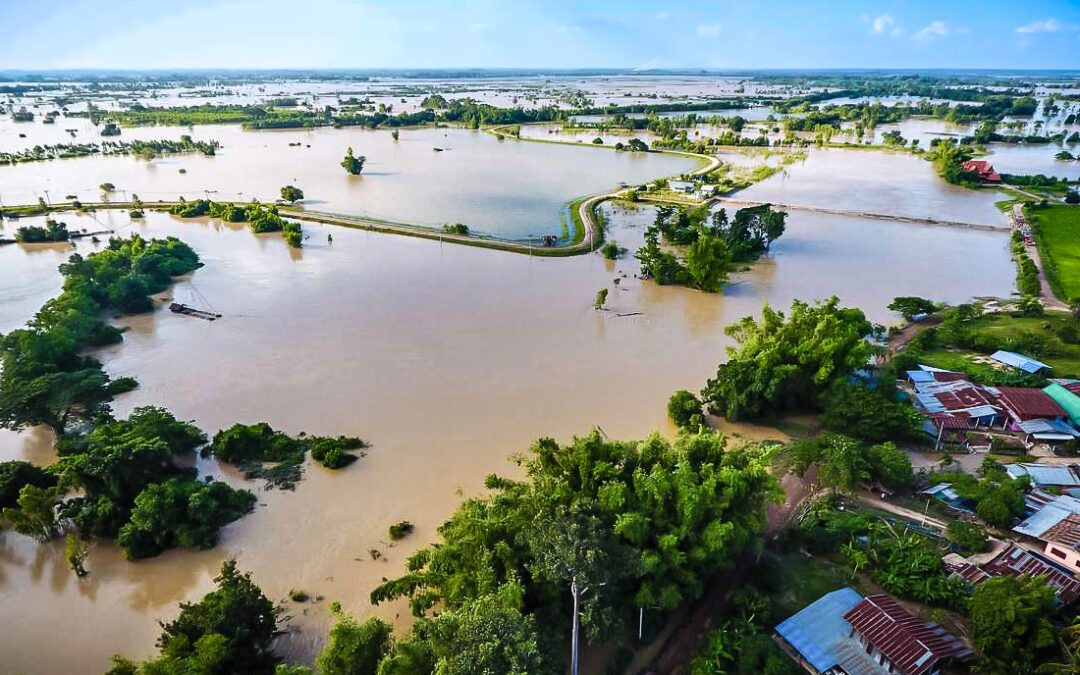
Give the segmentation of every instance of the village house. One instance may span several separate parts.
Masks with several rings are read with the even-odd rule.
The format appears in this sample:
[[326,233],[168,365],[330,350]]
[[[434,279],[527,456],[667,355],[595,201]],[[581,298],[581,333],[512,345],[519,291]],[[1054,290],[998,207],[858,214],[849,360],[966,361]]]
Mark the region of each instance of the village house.
[[923,622],[906,611],[890,595],[878,594],[863,598],[851,588],[845,588],[825,595],[776,627],[775,640],[809,672],[821,675],[936,675],[940,666],[951,661],[965,661],[975,656],[970,647],[937,624]]
[[1080,597],[1080,582],[1070,569],[1038,554],[1013,544],[1007,547],[999,554],[984,564],[976,564],[954,553],[944,557],[944,563],[951,576],[975,585],[995,577],[1006,576],[1021,577],[1025,576],[1044,577],[1048,585],[1054,588],[1056,600],[1060,605],[1068,605]]
[[995,171],[993,166],[989,162],[981,160],[972,160],[965,162],[962,166],[962,170],[966,172],[976,174],[977,178],[980,182],[995,183],[1003,182],[1000,174]]
[[1080,499],[1067,494],[1055,495],[1035,488],[1025,496],[1025,502],[1032,514],[1012,529],[1016,532],[1035,541],[1042,546],[1044,555],[1055,563],[1064,567],[1074,574],[1080,570]]

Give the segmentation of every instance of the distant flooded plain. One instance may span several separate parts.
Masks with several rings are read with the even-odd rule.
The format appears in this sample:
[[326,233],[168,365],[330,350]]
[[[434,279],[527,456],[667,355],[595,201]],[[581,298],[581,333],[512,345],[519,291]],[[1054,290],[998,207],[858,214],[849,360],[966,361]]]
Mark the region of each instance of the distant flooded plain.
[[[292,630],[279,641],[279,651],[290,660],[309,660],[326,638],[332,599],[361,616],[376,613],[405,626],[409,611],[399,603],[372,609],[367,594],[381,579],[401,573],[406,555],[436,537],[435,530],[465,495],[479,494],[486,473],[516,474],[507,457],[547,434],[564,441],[597,425],[614,438],[637,438],[657,429],[668,432],[664,402],[678,388],[699,389],[724,357],[724,327],[770,302],[775,306],[836,294],[881,323],[897,320],[884,307],[894,295],[924,295],[951,302],[1012,292],[1014,274],[1005,234],[792,212],[787,232],[766,260],[735,277],[720,296],[636,280],[637,263],[631,256],[612,263],[593,255],[569,259],[543,259],[346,229],[307,225],[304,249],[289,249],[277,235],[254,235],[244,226],[149,213],[145,223],[134,223],[122,212],[99,212],[98,219],[121,235],[180,236],[197,250],[207,266],[182,279],[159,299],[210,303],[225,316],[212,324],[163,310],[118,321],[127,330],[124,343],[96,352],[111,375],[136,375],[142,386],[114,404],[121,416],[139,405],[162,405],[211,433],[235,422],[267,421],[289,432],[359,435],[373,443],[365,459],[337,473],[311,465],[296,492],[265,492],[210,460],[199,460],[201,470],[258,492],[257,511],[224,529],[218,547],[209,551],[174,551],[139,563],[127,563],[111,543],[97,542],[89,560],[90,577],[77,581],[64,562],[62,541],[43,546],[11,532],[0,533],[0,617],[7,633],[3,672],[101,673],[113,652],[140,658],[153,654],[158,620],[175,616],[178,601],[195,600],[208,590],[222,559],[235,556],[273,600],[284,599]],[[55,267],[72,251],[71,246],[17,245],[0,248],[0,295],[0,331],[23,324],[61,285]],[[653,208],[607,204],[612,239],[633,250],[654,216]],[[0,458],[51,462],[51,438],[43,431],[0,434]],[[412,537],[392,546],[386,527],[405,518],[418,526]],[[321,603],[296,604],[286,600],[290,588],[325,597]],[[592,310],[592,297],[601,286],[611,288],[608,313]],[[87,217],[61,215],[71,228],[100,227]],[[96,246],[84,240],[74,249],[86,254]],[[55,635],[66,635],[63,649],[55,648]],[[374,548],[385,557],[373,562],[368,552]]]
[[[562,213],[568,200],[614,189],[620,182],[639,183],[692,170],[702,165],[691,158],[651,153],[620,153],[592,148],[571,148],[499,139],[487,133],[459,128],[402,129],[396,141],[389,130],[340,129],[326,128],[280,131],[244,131],[234,124],[185,128],[171,127],[125,129],[119,140],[176,138],[187,132],[197,140],[218,140],[223,146],[214,157],[192,154],[167,155],[148,161],[129,156],[89,157],[0,166],[0,197],[7,203],[35,203],[41,197],[63,202],[69,194],[86,203],[102,200],[101,183],[113,183],[117,190],[106,197],[117,202],[136,194],[144,201],[208,198],[225,201],[276,201],[281,187],[291,183],[305,191],[304,206],[312,210],[376,217],[430,226],[461,222],[476,231],[514,239],[562,234]],[[368,159],[360,176],[349,176],[340,165],[348,146]],[[79,141],[96,140],[92,127],[79,135]],[[28,128],[6,122],[6,128]]]

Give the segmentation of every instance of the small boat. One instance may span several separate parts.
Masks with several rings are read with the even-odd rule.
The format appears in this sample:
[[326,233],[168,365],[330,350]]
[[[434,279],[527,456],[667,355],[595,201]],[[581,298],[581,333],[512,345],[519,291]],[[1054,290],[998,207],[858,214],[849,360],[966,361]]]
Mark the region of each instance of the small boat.
[[195,308],[182,303],[172,302],[169,307],[171,312],[211,321],[222,317],[222,315]]
[[438,152],[443,152],[444,150],[443,148],[436,146],[434,148],[433,146],[433,151]]

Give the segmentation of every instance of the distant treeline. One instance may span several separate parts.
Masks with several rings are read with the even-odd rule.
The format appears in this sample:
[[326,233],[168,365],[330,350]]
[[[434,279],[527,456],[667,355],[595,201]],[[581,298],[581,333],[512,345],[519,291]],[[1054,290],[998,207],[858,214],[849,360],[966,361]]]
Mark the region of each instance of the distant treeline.
[[104,141],[100,143],[80,143],[45,145],[38,145],[19,152],[0,152],[0,165],[98,155],[134,155],[147,160],[161,154],[172,154],[192,152],[200,152],[207,156],[214,156],[221,143],[215,140],[205,141],[195,141],[188,135],[182,135],[180,140],[122,141]]

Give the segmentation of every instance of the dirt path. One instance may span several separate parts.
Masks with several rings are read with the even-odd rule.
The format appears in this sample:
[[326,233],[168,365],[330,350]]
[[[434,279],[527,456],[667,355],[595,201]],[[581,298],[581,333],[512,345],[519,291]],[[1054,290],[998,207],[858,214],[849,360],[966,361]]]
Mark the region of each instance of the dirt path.
[[889,337],[887,343],[890,351],[895,352],[902,350],[906,345],[920,333],[929,328],[941,323],[941,318],[936,316],[929,316],[920,321],[911,323],[905,326],[898,332]]
[[[1033,244],[1025,244],[1025,249],[1037,267],[1040,286],[1040,299],[1046,307],[1059,310],[1069,310],[1068,305],[1055,296],[1045,274],[1045,268],[1038,247]],[[1026,221],[1022,206],[1018,204],[1012,204],[1010,212],[1006,213],[1010,226],[1014,229],[1018,229],[1024,225]]]
[[861,492],[858,496],[858,500],[862,503],[897,515],[916,522],[939,529],[943,531],[947,529],[947,523],[938,519],[910,509],[896,505],[881,499],[869,493]]

